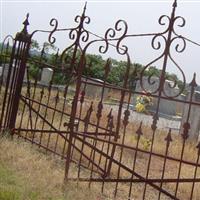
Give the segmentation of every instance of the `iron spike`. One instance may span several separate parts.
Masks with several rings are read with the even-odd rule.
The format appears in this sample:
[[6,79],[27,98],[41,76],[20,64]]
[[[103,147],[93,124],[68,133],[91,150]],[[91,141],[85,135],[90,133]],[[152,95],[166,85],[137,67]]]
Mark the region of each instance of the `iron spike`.
[[174,0],[173,7],[176,8],[177,6],[177,0]]
[[194,73],[193,78],[190,84],[188,84],[192,87],[197,87],[196,78],[196,73]]
[[28,17],[29,19],[29,13],[27,13],[25,21],[23,23],[24,27],[22,31],[22,32],[27,33],[28,33],[27,28],[29,24]]

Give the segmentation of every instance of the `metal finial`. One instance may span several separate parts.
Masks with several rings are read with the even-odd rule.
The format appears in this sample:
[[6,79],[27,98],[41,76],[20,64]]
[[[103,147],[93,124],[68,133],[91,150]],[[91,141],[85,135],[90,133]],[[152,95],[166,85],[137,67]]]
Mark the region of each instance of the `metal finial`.
[[171,132],[171,128],[170,128],[166,138],[165,139],[165,140],[168,144],[173,141],[172,139]]
[[59,53],[59,48],[58,48],[56,53],[55,56],[58,57]]
[[43,43],[43,47],[41,51],[41,59],[45,53],[45,45]]
[[29,24],[28,17],[29,19],[29,13],[27,13],[25,21],[23,23],[24,27],[22,31],[22,32],[27,33],[27,31],[28,33],[27,28]]
[[84,9],[84,13],[86,10],[87,6],[87,2],[85,2]]
[[193,76],[194,79],[196,79],[196,73],[194,73]]
[[86,10],[87,6],[87,2],[86,1],[84,7],[83,11],[83,15],[85,15]]
[[177,0],[174,0],[173,7],[176,8],[177,6]]
[[140,137],[142,134],[143,136],[142,127],[143,122],[141,120],[140,125],[137,131],[136,130],[136,134]]
[[193,87],[197,87],[196,78],[196,73],[194,73],[193,78],[190,84],[189,85]]
[[55,56],[55,64],[57,64],[57,62],[59,54],[59,48],[58,48],[56,53]]

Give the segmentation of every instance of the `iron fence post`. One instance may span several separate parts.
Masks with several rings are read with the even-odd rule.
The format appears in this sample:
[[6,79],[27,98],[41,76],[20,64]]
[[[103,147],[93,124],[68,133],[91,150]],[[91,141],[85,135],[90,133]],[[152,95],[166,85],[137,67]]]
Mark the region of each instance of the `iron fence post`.
[[24,22],[23,21],[24,26],[23,30],[20,32],[16,34],[15,40],[12,51],[10,62],[10,77],[8,77],[7,84],[8,82],[7,87],[10,87],[11,93],[10,91],[9,104],[7,107],[7,113],[9,113],[5,122],[5,124],[7,120],[7,124],[5,127],[12,130],[15,126],[16,119],[19,106],[20,96],[23,84],[23,80],[24,78],[28,54],[31,42],[31,36],[32,35],[28,34],[27,27],[29,24],[28,19],[29,15],[28,13]]
[[[75,134],[74,127],[74,123],[76,116],[77,104],[78,104],[81,85],[81,79],[83,71],[85,58],[83,54],[82,55],[80,61],[77,68],[78,68],[76,73],[77,79],[76,88],[76,92],[74,97],[73,100],[71,112],[70,119],[68,127],[70,131],[69,137],[69,141],[68,143],[66,159],[65,172],[64,182],[66,182],[68,178],[69,169],[70,163],[71,158],[72,146],[73,135]],[[77,36],[75,43],[72,60],[71,61],[71,66],[75,66],[77,52],[79,47],[82,33],[83,29],[83,25],[85,18],[85,14],[87,3],[86,3],[84,7],[83,12],[81,16],[80,23],[78,27]]]

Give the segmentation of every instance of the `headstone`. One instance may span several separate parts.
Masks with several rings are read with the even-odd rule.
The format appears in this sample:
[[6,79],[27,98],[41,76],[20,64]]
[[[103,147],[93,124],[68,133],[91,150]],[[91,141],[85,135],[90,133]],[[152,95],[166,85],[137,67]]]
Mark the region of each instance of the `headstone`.
[[53,70],[50,68],[43,68],[41,78],[41,82],[40,80],[41,84],[42,84],[46,85],[47,87],[52,79],[53,74]]
[[[87,84],[85,90],[85,96],[92,98],[100,98],[102,94],[103,86],[103,81],[99,79],[94,79],[96,78],[88,80],[87,79]],[[108,96],[109,88],[104,87],[104,98],[107,98]],[[84,84],[85,83],[81,84],[81,90],[83,90],[84,86]],[[86,79],[84,78],[81,79],[84,81],[86,81]],[[95,84],[99,84],[100,85],[95,85]]]
[[[189,117],[190,128],[189,131],[189,139],[198,140],[200,128],[200,105],[192,105]],[[187,120],[189,108],[189,104],[185,104],[184,106],[184,110],[183,112],[181,126],[180,132],[182,135],[183,131],[183,126],[184,124]],[[196,91],[195,92],[193,96],[193,102],[195,102],[200,103],[200,92]],[[189,92],[186,99],[189,101],[190,99],[190,94]]]
[[[1,75],[2,73],[3,83],[5,85],[6,85],[8,74],[9,68],[9,64],[3,64],[1,71],[0,69],[1,73],[0,71],[0,77]],[[10,81],[13,77],[14,67],[13,66],[11,70]],[[26,71],[25,69],[24,80],[25,82],[27,79]]]
[[[170,100],[165,99],[161,99],[160,101],[159,108],[159,113],[164,115],[175,116],[177,113],[177,102]],[[159,78],[155,77],[151,77],[151,78],[150,83],[149,83],[148,77],[143,77],[143,88],[151,93],[154,93],[158,89],[160,81]],[[179,87],[171,88],[174,83],[171,81],[167,80],[165,82],[164,89],[167,96],[176,96],[179,92]],[[155,112],[157,108],[157,98],[153,98],[153,105],[150,107],[150,111]],[[141,86],[140,81],[137,81],[136,89],[134,89],[138,92],[142,92],[143,90]],[[137,100],[133,100],[133,104],[135,104],[135,101]],[[178,99],[182,97],[177,97]],[[158,92],[155,94],[158,95]],[[172,86],[170,87],[170,84]]]

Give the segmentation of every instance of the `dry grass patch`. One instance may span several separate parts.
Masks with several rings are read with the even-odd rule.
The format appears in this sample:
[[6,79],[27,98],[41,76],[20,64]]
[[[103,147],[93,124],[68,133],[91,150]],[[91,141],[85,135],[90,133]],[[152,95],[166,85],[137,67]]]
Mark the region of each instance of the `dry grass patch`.
[[8,139],[2,138],[0,140],[0,196],[0,200],[37,200],[60,200],[64,199],[67,200],[76,199],[86,200],[93,199],[91,200],[104,199],[98,192],[92,191],[83,186],[79,186],[75,183],[69,183],[65,186],[63,186],[64,169],[63,165],[64,163],[58,159],[45,155],[34,148],[27,144],[21,141],[15,139],[12,141]]

